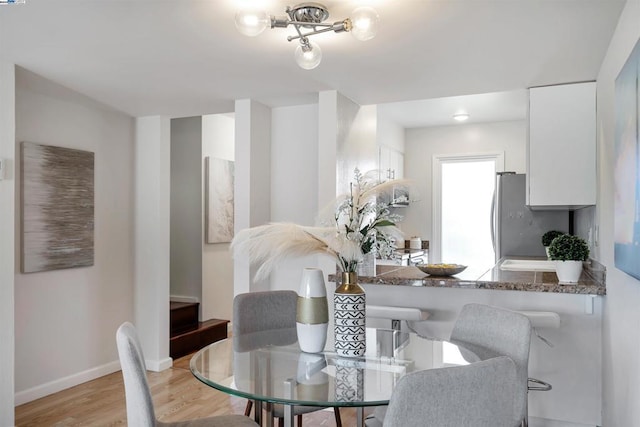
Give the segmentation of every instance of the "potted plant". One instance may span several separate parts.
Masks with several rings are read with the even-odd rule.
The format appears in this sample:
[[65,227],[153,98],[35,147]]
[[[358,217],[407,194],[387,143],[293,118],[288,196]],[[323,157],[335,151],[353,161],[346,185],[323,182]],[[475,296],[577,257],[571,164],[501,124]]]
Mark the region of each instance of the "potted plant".
[[564,234],[566,233],[556,230],[550,230],[543,234],[542,239],[542,244],[545,248],[545,251],[548,259],[551,259],[549,255],[549,247],[551,243],[555,238]]
[[586,241],[580,237],[574,235],[564,234],[553,239],[549,247],[549,251],[550,259],[556,261],[556,272],[559,282],[564,283],[573,283],[578,282],[583,266],[582,262],[588,260],[589,252],[589,248]]

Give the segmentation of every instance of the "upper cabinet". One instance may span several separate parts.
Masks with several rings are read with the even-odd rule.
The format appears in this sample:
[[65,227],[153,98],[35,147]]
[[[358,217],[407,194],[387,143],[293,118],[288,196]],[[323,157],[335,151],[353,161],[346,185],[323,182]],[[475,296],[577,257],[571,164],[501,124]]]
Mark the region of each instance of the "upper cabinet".
[[527,149],[527,204],[533,208],[546,209],[574,209],[596,204],[596,82],[570,84],[531,88],[529,92],[529,135]]
[[404,163],[404,156],[401,152],[383,145],[379,145],[379,159],[380,181],[386,181],[392,179],[403,179]]

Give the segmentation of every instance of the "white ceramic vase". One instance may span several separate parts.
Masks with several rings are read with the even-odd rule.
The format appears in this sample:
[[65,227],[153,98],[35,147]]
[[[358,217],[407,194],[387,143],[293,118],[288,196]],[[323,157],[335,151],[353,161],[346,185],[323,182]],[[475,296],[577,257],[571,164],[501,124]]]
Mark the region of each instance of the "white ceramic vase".
[[549,252],[549,246],[545,246],[544,249],[545,247],[545,252],[548,260],[551,260]]
[[582,271],[583,265],[583,261],[556,261],[556,272],[558,279],[560,283],[574,283],[578,282]]
[[323,354],[316,354],[300,353],[298,360],[298,366],[296,379],[297,381],[297,394],[300,400],[315,401],[326,401],[329,390],[329,376],[325,373],[324,369],[328,365]]
[[302,278],[298,294],[296,322],[298,341],[301,351],[309,353],[318,353],[323,351],[326,342],[328,325],[328,305],[325,284],[322,270],[315,268],[305,268],[302,274]]

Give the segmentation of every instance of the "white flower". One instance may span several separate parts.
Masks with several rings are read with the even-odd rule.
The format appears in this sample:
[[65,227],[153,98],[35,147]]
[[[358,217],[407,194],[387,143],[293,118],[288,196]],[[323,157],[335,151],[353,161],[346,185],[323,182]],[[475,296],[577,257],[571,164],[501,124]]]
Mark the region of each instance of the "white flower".
[[236,234],[231,245],[234,249],[247,255],[252,264],[260,264],[255,280],[264,279],[280,260],[289,256],[302,256],[314,253],[322,253],[332,256],[342,271],[355,273],[358,264],[365,254],[372,252],[388,257],[393,251],[395,241],[402,239],[402,234],[396,225],[401,219],[400,215],[390,213],[389,203],[377,202],[377,197],[392,190],[395,185],[407,185],[406,181],[397,180],[381,183],[377,182],[377,172],[373,171],[363,175],[356,168],[350,194],[342,196],[335,201],[331,220],[320,221],[322,225],[318,227],[308,227],[287,223],[269,224],[243,230]]

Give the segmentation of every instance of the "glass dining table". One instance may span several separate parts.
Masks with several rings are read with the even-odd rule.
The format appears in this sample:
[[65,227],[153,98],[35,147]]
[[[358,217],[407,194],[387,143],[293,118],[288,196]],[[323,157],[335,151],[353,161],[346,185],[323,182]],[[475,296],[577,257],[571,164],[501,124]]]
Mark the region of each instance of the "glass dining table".
[[[228,394],[242,397],[255,401],[255,419],[258,424],[273,425],[272,406],[275,402],[284,405],[285,427],[293,427],[293,406],[344,407],[356,407],[358,427],[364,426],[364,408],[388,404],[394,388],[400,378],[409,372],[445,366],[443,359],[443,342],[424,338],[414,334],[388,329],[366,328],[366,355],[359,358],[340,357],[334,352],[332,338],[328,337],[324,352],[315,354],[302,352],[298,346],[296,328],[266,331],[236,336],[214,343],[198,351],[190,360],[190,369],[196,378],[207,385]],[[472,352],[449,342],[448,351],[459,352],[459,365],[478,360]],[[263,406],[266,410],[266,417],[262,417]]]

